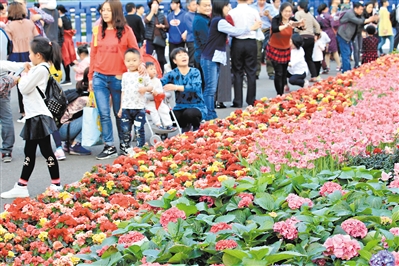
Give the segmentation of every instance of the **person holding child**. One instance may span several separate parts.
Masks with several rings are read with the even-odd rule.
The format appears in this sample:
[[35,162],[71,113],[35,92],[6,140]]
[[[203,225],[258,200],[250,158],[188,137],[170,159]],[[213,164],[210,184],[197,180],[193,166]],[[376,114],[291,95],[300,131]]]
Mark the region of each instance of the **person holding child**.
[[120,109],[117,116],[121,119],[122,138],[120,148],[120,154],[127,155],[130,148],[132,126],[134,125],[136,140],[137,138],[137,147],[142,147],[145,143],[145,135],[144,126],[146,122],[146,114],[145,110],[146,102],[145,92],[153,92],[153,87],[151,87],[149,75],[141,75],[138,70],[142,63],[140,51],[138,49],[130,48],[125,53],[125,57],[124,61],[128,71],[122,75],[122,89]]
[[170,115],[170,110],[165,102],[161,101],[158,107],[154,99],[157,95],[165,93],[164,92],[161,81],[157,77],[157,72],[155,66],[151,61],[146,63],[147,72],[150,78],[151,87],[153,87],[153,91],[151,93],[147,93],[147,99],[145,107],[150,113],[152,121],[159,130],[172,131],[177,130],[173,126],[173,122]]
[[363,39],[363,47],[362,64],[371,62],[377,59],[378,57],[378,45],[379,41],[377,37],[375,37],[376,29],[374,25],[368,25],[366,28],[367,37]]
[[191,129],[195,131],[199,129],[201,121],[206,117],[207,112],[202,93],[201,80],[201,76],[198,69],[189,67],[189,58],[187,50],[181,47],[174,49],[171,54],[171,58],[177,66],[176,68],[166,74],[161,80],[163,86],[165,91],[174,91],[176,104],[173,110],[177,120],[183,132],[191,131]]
[[1,198],[10,198],[29,197],[27,186],[30,177],[34,169],[36,158],[36,150],[39,145],[42,155],[46,160],[51,178],[51,184],[50,188],[56,190],[62,190],[60,179],[59,166],[51,147],[50,136],[57,128],[51,113],[43,100],[39,90],[44,94],[46,89],[49,76],[50,63],[52,63],[57,70],[60,70],[62,61],[61,50],[58,44],[54,43],[43,37],[36,37],[31,43],[29,51],[29,57],[33,66],[29,69],[27,64],[25,70],[28,73],[19,80],[19,88],[23,96],[26,115],[26,121],[20,135],[26,142],[24,150],[25,156],[22,172],[18,181],[12,189],[6,192],[1,193]]

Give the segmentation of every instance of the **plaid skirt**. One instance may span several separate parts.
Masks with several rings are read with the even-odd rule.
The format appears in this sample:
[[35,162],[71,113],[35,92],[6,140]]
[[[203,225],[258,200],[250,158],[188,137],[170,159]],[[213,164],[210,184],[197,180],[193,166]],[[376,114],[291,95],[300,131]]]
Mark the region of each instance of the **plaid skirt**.
[[278,49],[273,47],[269,45],[267,45],[266,50],[267,48],[266,54],[266,58],[273,62],[280,64],[286,64],[290,62],[291,49],[290,48],[286,49]]

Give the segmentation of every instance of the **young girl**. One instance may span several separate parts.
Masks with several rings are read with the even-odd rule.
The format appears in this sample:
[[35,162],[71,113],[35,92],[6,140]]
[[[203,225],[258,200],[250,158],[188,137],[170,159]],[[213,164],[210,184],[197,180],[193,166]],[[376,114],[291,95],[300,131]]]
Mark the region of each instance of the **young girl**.
[[6,192],[1,193],[1,198],[10,198],[29,197],[27,185],[35,164],[37,146],[39,146],[42,154],[46,160],[51,178],[51,189],[61,190],[59,170],[58,164],[51,147],[50,136],[57,128],[51,113],[42,99],[39,89],[45,94],[49,73],[50,63],[54,64],[54,67],[59,71],[62,59],[60,48],[57,43],[50,42],[47,38],[41,37],[37,37],[31,42],[29,52],[29,57],[32,63],[33,67],[24,69],[28,73],[19,80],[19,88],[23,96],[23,102],[25,107],[26,121],[20,135],[26,142],[24,148],[25,158],[21,175],[14,188]]
[[[304,51],[302,47],[303,43],[303,37],[298,34],[294,34],[291,39],[291,59],[288,65],[288,71],[287,75],[290,84],[295,85],[302,87],[306,87],[309,85],[309,81],[305,80],[307,75],[307,71],[308,67],[304,57]],[[290,90],[288,86],[289,85],[285,85],[285,91],[287,92]]]
[[[316,73],[320,74],[320,71],[323,59],[323,53],[326,47],[326,44],[321,37],[321,34],[315,34],[315,42],[312,55],[312,59],[315,65],[316,69]],[[320,81],[321,79],[319,74],[316,81]]]
[[371,62],[377,59],[378,57],[378,43],[379,41],[377,37],[375,37],[376,29],[374,25],[368,25],[366,28],[367,37],[363,39],[363,49],[362,64]]
[[90,64],[90,60],[88,46],[89,45],[85,44],[78,47],[77,52],[79,57],[81,61],[75,60],[73,63],[76,65],[73,68],[75,72],[75,78],[76,82],[80,81],[83,79],[84,71],[88,68]]

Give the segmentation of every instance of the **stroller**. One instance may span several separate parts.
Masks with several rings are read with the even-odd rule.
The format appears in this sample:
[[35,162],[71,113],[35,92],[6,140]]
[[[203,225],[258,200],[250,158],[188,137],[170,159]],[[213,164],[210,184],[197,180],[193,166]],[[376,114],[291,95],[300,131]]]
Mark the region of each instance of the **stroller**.
[[[155,104],[157,111],[162,101],[166,103],[169,108],[171,114],[172,120],[173,123],[176,124],[177,129],[179,134],[183,133],[182,132],[180,127],[177,121],[177,119],[170,105],[170,100],[172,97],[172,93],[168,92],[160,94],[154,96],[151,94],[146,94],[147,100],[153,101],[156,103]],[[149,130],[151,134],[150,141],[150,145],[154,145],[164,140],[168,137],[168,134],[173,132],[175,131],[167,130],[163,130],[151,125],[148,120],[148,116],[146,116],[146,122],[149,126]],[[146,110],[146,114],[150,114],[150,110]]]

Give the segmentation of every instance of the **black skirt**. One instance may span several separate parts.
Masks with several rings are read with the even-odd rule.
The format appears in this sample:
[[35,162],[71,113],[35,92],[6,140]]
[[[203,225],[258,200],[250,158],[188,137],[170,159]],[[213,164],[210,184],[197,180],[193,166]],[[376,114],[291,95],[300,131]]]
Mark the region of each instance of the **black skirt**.
[[57,130],[57,128],[53,118],[50,117],[45,115],[39,115],[28,119],[26,119],[25,124],[20,134],[21,137],[25,140],[35,140],[42,139],[53,133],[53,131]]

